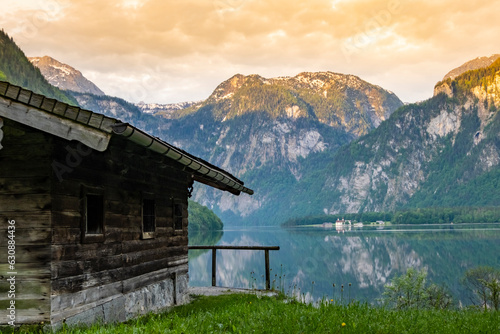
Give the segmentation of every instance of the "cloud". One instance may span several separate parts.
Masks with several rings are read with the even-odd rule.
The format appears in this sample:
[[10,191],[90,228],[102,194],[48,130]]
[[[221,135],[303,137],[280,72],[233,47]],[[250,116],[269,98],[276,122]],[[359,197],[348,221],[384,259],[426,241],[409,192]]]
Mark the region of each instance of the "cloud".
[[[494,42],[500,32],[500,25],[495,16],[500,10],[500,1],[404,0],[319,0],[302,1],[286,0],[117,0],[106,1],[86,0],[50,0],[41,2],[32,0],[21,4],[10,1],[0,16],[5,28],[29,55],[50,55],[79,69],[93,80],[107,93],[132,98],[135,102],[141,96],[149,102],[170,102],[206,98],[219,82],[237,73],[249,74],[256,73],[266,76],[294,75],[302,71],[328,70],[353,74],[387,85],[405,101],[419,100],[429,96],[436,79],[440,78],[453,67],[475,57],[500,52]],[[147,94],[138,94],[145,86],[149,89]]]

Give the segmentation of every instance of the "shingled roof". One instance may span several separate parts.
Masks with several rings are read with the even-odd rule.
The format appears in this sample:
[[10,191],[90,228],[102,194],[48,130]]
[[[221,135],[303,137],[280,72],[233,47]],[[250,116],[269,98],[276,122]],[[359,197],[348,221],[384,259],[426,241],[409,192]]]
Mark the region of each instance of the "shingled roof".
[[131,125],[110,117],[61,102],[4,81],[0,81],[0,117],[4,117],[68,140],[76,140],[98,151],[105,151],[112,136],[118,135],[127,138],[138,145],[179,162],[191,171],[194,180],[231,193],[238,195],[242,192],[252,195],[254,191],[245,187],[243,182],[227,172],[198,157],[192,155],[178,148]]

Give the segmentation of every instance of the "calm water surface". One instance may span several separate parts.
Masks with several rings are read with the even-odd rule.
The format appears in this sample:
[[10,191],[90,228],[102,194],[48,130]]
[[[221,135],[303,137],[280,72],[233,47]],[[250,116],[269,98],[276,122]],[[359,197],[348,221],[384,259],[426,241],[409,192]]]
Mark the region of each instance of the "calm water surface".
[[[276,288],[282,289],[289,294],[299,294],[309,301],[325,298],[346,301],[350,299],[373,302],[380,297],[384,287],[394,276],[404,274],[408,268],[427,269],[429,281],[446,285],[456,298],[467,304],[467,299],[463,293],[460,280],[466,270],[479,265],[487,265],[500,268],[500,224],[457,224],[453,225],[386,226],[354,228],[338,231],[334,228],[302,227],[283,229],[278,227],[236,228],[212,232],[209,236],[190,239],[191,244],[212,244],[216,240],[218,245],[228,245],[251,246],[255,245],[280,246],[280,251],[270,251],[271,280]],[[218,250],[217,255],[217,285],[229,287],[264,288],[264,251],[252,251]],[[191,251],[189,264],[190,286],[211,286],[211,251]]]

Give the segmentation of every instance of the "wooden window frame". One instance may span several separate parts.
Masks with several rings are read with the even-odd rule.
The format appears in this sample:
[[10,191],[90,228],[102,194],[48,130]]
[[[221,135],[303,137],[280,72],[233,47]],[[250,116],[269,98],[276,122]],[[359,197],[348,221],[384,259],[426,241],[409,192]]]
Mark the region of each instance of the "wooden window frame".
[[[157,210],[157,202],[153,194],[145,193],[142,194],[141,203],[141,238],[145,240],[148,239],[152,239],[156,237],[156,232]],[[145,201],[153,201],[153,209],[154,213],[153,220],[153,231],[145,231],[145,211],[144,213],[145,205]]]
[[[172,206],[172,210],[173,228],[174,232],[179,233],[184,231],[184,226],[183,221],[185,217],[184,218],[184,214],[185,204],[180,200],[173,200]],[[181,228],[179,230],[178,226],[178,223],[177,223],[180,219]],[[178,215],[177,210],[179,206],[180,208],[180,215]]]
[[[104,242],[105,238],[105,201],[104,190],[101,188],[90,187],[84,186],[82,190],[82,203],[81,212],[82,220],[81,229],[82,243],[91,243]],[[102,203],[101,233],[88,233],[88,196],[100,196]]]

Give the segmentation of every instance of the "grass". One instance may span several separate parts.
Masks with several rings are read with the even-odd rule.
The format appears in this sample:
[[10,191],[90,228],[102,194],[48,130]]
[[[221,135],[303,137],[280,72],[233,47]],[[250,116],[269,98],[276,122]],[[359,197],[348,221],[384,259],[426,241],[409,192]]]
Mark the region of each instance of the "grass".
[[[337,303],[325,303],[316,307],[311,305],[288,300],[283,297],[259,297],[255,295],[236,294],[211,297],[198,297],[190,304],[176,307],[164,313],[147,315],[122,324],[106,325],[94,325],[88,328],[64,328],[57,333],[77,334],[92,333],[141,333],[259,333],[454,333],[500,333],[500,312],[485,312],[471,309],[463,310],[393,310],[355,302],[348,305],[341,305]],[[42,332],[32,327],[18,332]]]

